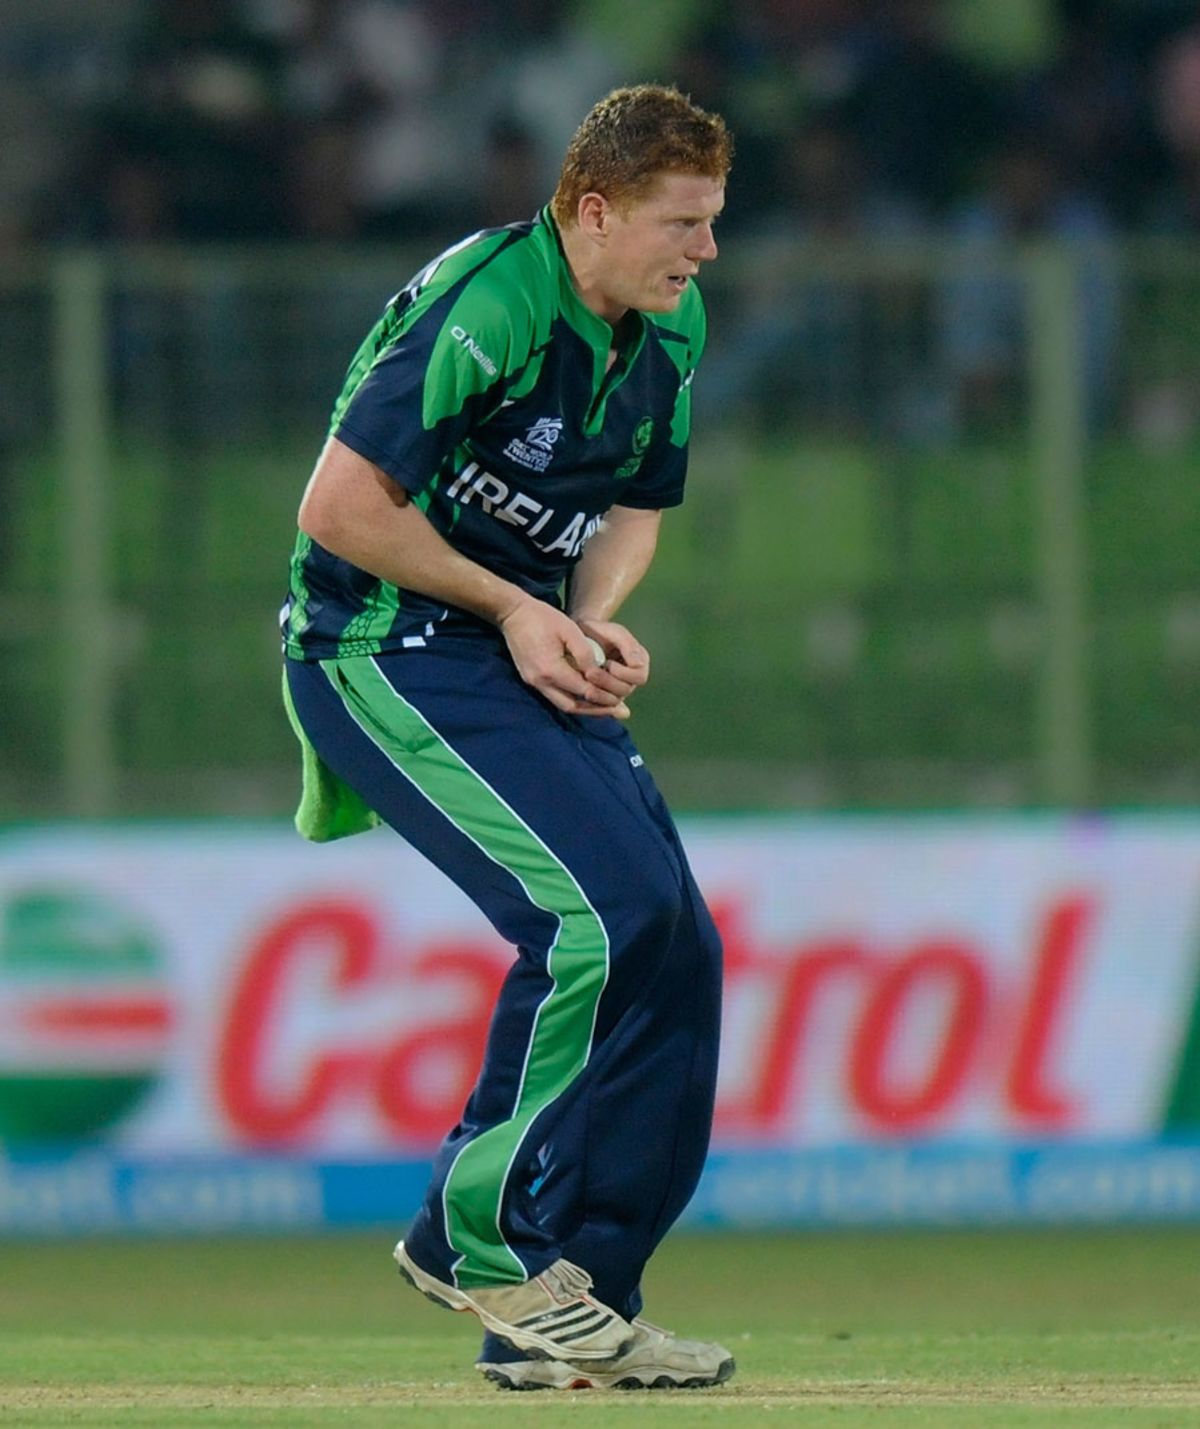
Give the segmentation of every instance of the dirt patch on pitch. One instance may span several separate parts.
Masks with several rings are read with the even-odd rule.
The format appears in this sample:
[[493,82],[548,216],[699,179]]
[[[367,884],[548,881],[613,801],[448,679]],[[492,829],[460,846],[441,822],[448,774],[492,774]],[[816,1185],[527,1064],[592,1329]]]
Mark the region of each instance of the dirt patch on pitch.
[[[893,1407],[966,1408],[974,1405],[1019,1408],[1200,1409],[1200,1383],[1079,1379],[989,1382],[885,1380],[810,1380],[778,1386],[728,1385],[712,1391],[657,1393],[651,1396],[656,1408],[722,1402],[731,1408]],[[512,1395],[458,1383],[439,1384],[399,1382],[345,1386],[139,1385],[0,1385],[0,1413],[18,1411],[150,1410],[177,1411],[232,1410],[341,1410],[454,1404],[502,1410],[523,1405],[528,1411],[562,1401],[562,1394]],[[604,1395],[592,1392],[569,1395],[569,1399],[616,1404],[648,1400],[641,1394]]]

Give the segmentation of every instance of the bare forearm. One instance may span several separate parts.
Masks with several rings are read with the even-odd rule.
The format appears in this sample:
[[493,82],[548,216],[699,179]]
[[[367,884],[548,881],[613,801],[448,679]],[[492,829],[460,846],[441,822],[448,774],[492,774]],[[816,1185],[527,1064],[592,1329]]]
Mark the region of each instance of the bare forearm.
[[589,541],[570,579],[568,595],[568,611],[576,621],[609,621],[645,575],[656,549],[661,513],[625,507],[614,507],[607,516],[604,526]]
[[454,550],[439,534],[401,488],[334,439],[327,444],[303,500],[298,517],[300,528],[336,555],[395,585],[419,592],[471,612],[499,625],[522,600],[529,599],[525,592]]
[[476,614],[499,628],[521,678],[562,711],[584,715],[629,714],[622,697],[630,686],[601,672],[603,679],[584,678],[593,656],[583,631],[565,613],[458,553],[446,542],[400,487],[377,468],[334,438],[323,449],[302,501],[298,518],[301,529],[333,554],[386,581]]

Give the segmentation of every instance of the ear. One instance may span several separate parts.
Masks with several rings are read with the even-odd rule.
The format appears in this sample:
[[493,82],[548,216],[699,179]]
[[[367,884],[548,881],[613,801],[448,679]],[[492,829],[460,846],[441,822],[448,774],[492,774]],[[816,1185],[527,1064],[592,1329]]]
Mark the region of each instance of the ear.
[[602,242],[607,238],[612,208],[606,197],[597,192],[591,191],[586,193],[580,198],[577,211],[577,220],[580,231],[595,241]]

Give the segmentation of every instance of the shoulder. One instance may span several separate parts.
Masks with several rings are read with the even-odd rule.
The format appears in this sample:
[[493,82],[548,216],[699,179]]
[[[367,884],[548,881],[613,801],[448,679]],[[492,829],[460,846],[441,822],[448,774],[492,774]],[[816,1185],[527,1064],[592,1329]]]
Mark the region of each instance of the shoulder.
[[524,247],[534,225],[526,223],[479,230],[466,236],[443,250],[421,267],[398,295],[416,297],[443,293],[465,282],[474,281],[488,272],[510,252]]
[[397,301],[410,303],[416,314],[434,309],[444,321],[451,314],[457,322],[467,322],[490,333],[511,333],[531,323],[540,306],[544,305],[547,282],[534,223],[521,223],[502,228],[482,230],[449,247],[423,267],[397,297]]
[[487,262],[476,267],[459,292],[450,314],[455,325],[480,338],[510,368],[523,362],[532,350],[545,342],[551,330],[556,310],[559,277],[543,224],[535,222],[510,225],[501,244],[493,250]]

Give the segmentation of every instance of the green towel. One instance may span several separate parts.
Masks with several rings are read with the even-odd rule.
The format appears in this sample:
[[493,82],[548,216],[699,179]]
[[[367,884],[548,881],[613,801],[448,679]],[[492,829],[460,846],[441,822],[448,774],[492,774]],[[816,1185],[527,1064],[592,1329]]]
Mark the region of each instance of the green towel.
[[302,796],[294,821],[298,833],[310,841],[326,842],[369,830],[383,823],[380,816],[368,807],[360,796],[328,768],[311,744],[298,719],[290,693],[285,669],[282,682],[283,700],[290,724],[300,743],[302,752]]

